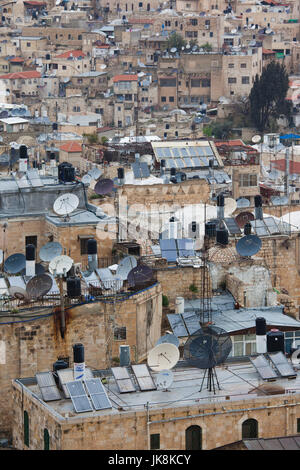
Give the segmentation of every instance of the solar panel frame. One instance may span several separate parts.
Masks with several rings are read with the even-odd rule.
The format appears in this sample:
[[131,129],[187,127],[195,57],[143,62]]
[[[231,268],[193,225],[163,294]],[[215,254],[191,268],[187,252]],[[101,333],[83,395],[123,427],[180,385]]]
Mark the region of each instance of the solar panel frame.
[[61,396],[59,391],[57,387],[52,373],[50,372],[44,372],[36,374],[36,376],[37,382],[41,392],[44,401],[52,401],[61,400]]
[[146,162],[141,162],[140,165],[140,170],[143,178],[147,178],[151,175],[150,174],[149,168]]
[[207,167],[209,166],[209,162],[207,157],[203,156],[204,157],[200,157],[200,159],[203,163],[203,166],[207,166]]
[[84,381],[89,394],[93,404],[94,408],[98,411],[100,410],[112,408],[112,406],[105,389],[100,379],[101,378],[93,378]]
[[188,336],[188,332],[181,316],[182,315],[176,314],[167,314],[167,317],[172,330],[175,336],[180,337],[184,337]]
[[283,353],[280,351],[281,352],[272,353],[268,353],[268,356],[280,375],[280,376],[285,377],[297,377],[297,374],[287,360]]
[[115,368],[111,368],[112,372],[117,384],[120,393],[128,393],[136,391],[136,389],[134,383],[133,383],[128,371],[126,367],[113,367]]
[[188,157],[189,155],[188,149],[184,147],[183,147],[181,148],[180,149],[182,158],[183,157]]
[[164,157],[168,158],[172,158],[172,154],[171,149],[170,147],[164,147]]
[[140,165],[136,162],[134,163],[132,163],[131,167],[133,171],[135,179],[141,179],[142,177],[141,169]]
[[193,335],[195,332],[200,330],[201,328],[199,320],[199,318],[196,314],[196,313],[192,311],[193,312],[185,312],[180,316],[182,317],[186,327],[189,335]]
[[182,157],[182,159],[184,162],[187,168],[193,168],[194,164],[193,166],[193,162],[192,158],[188,157]]
[[182,257],[195,256],[195,252],[194,248],[195,240],[188,238],[186,239],[177,239],[177,243],[179,255],[179,257]]
[[266,217],[268,218],[264,218],[264,221],[266,226],[268,230],[271,235],[274,234],[280,233],[280,231],[277,224],[276,223],[273,217]]
[[260,355],[256,357],[250,357],[250,360],[252,364],[255,368],[258,373],[263,380],[271,380],[279,378],[279,377],[269,364],[265,357],[262,355]]
[[148,368],[146,364],[141,364],[137,365],[133,365],[131,366],[134,374],[141,390],[142,391],[147,391],[156,390],[157,388],[151,376]]
[[35,169],[29,169],[27,172],[27,177],[30,182],[30,183],[32,186],[33,187],[38,187],[45,186],[40,178],[38,171]]
[[74,381],[66,383],[66,387],[68,391],[74,407],[76,412],[78,413],[90,411],[93,411],[93,408],[87,395],[82,382],[80,381]]
[[174,160],[176,164],[177,169],[178,168],[185,168],[185,164],[181,158],[177,158]]
[[193,157],[194,168],[195,167],[199,167],[200,169],[203,165],[202,166],[201,162],[200,158],[196,156],[197,157]]
[[181,158],[181,153],[179,149],[180,148],[175,147],[173,149],[172,147],[172,152],[173,158]]
[[178,253],[175,239],[160,239],[160,245],[162,257],[167,259],[168,262],[176,262],[176,261],[178,257]]
[[225,218],[224,220],[228,230],[231,233],[229,234],[236,235],[241,234],[241,231],[239,227],[234,218]]

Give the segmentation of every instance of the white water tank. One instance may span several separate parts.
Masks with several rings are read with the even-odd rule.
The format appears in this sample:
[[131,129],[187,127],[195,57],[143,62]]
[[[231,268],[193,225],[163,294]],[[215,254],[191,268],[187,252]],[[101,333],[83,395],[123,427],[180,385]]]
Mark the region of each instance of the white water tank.
[[183,314],[184,312],[184,298],[182,297],[176,297],[175,304],[175,313],[178,314]]

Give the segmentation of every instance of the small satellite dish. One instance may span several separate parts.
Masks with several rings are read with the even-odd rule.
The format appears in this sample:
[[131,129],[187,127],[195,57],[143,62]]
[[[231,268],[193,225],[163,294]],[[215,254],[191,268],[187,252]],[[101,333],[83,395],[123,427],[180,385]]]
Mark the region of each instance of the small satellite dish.
[[236,210],[237,206],[237,204],[235,200],[231,198],[225,198],[224,201],[224,213],[225,217],[232,215],[232,213]]
[[261,140],[261,136],[259,135],[254,135],[251,140],[252,140],[253,143],[259,143]]
[[289,203],[289,197],[287,196],[273,196],[275,197],[271,197],[271,201],[274,206],[279,206],[288,205]]
[[250,212],[245,211],[243,212],[242,212],[235,217],[235,220],[239,227],[239,228],[243,228],[245,224],[254,220],[255,219],[254,215]]
[[5,260],[4,265],[4,271],[10,274],[15,274],[19,273],[25,268],[26,264],[26,259],[24,255],[20,253],[17,253],[10,256]]
[[2,249],[0,249],[0,264],[3,262],[4,254]]
[[78,207],[79,203],[79,198],[74,194],[70,193],[66,193],[58,197],[55,201],[53,206],[53,210],[59,215],[67,215],[73,212]]
[[19,300],[29,300],[28,294],[27,294],[26,290],[21,287],[17,286],[11,286],[8,290],[10,295],[15,298]]
[[42,275],[37,275],[31,278],[27,284],[26,287],[26,291],[30,299],[36,299],[42,297],[48,293],[51,289],[53,284],[53,280],[52,279],[49,275],[45,274],[40,274]]
[[186,49],[190,49],[191,46],[188,44],[186,45]]
[[246,198],[240,198],[236,201],[237,203],[237,208],[246,208],[250,206],[250,201]]
[[155,382],[158,389],[163,389],[166,391],[172,385],[174,377],[172,371],[170,370],[163,370],[161,371],[160,371],[156,378]]
[[265,34],[269,34],[268,35],[272,33],[273,31],[269,28],[265,30]]
[[231,32],[231,34],[236,34],[237,33],[237,29],[232,29]]
[[101,170],[100,170],[96,167],[92,168],[92,169],[88,171],[88,175],[94,180],[98,180],[100,177],[102,173]]
[[179,349],[174,345],[170,343],[163,343],[156,346],[149,352],[147,360],[148,365],[153,371],[159,372],[163,370],[167,370],[171,369],[176,365],[178,361],[180,356]]
[[135,257],[133,256],[128,256],[121,260],[121,261],[118,266],[116,273],[116,275],[119,279],[126,280],[127,280],[129,274],[131,270],[137,266],[137,262]]
[[167,334],[161,337],[160,337],[156,344],[156,346],[159,344],[165,343],[169,343],[174,344],[177,348],[179,345],[179,341],[178,337],[172,334]]
[[148,282],[152,280],[153,276],[153,272],[151,268],[145,265],[140,264],[134,268],[130,271],[127,278],[128,280],[129,285],[132,287],[137,285],[141,285]]
[[63,255],[56,257],[52,259],[49,265],[49,270],[51,274],[56,275],[62,275],[68,272],[71,268],[73,264],[73,260],[70,257]]
[[92,177],[88,174],[87,174],[83,176],[81,181],[86,185],[90,185],[91,181],[92,181]]
[[101,64],[100,67],[101,70],[103,70],[107,68],[107,65],[105,64]]
[[176,53],[177,52],[177,48],[176,47],[172,47],[170,50],[171,53]]
[[40,249],[39,255],[40,259],[45,262],[49,262],[54,258],[61,255],[63,249],[60,243],[56,242],[50,242],[46,244]]
[[249,257],[253,256],[260,251],[262,244],[262,243],[259,237],[255,235],[250,234],[243,237],[237,242],[236,246],[236,250],[240,256],[245,257]]
[[100,195],[104,195],[109,193],[113,190],[114,184],[112,180],[110,179],[100,179],[96,184],[94,189],[96,193]]

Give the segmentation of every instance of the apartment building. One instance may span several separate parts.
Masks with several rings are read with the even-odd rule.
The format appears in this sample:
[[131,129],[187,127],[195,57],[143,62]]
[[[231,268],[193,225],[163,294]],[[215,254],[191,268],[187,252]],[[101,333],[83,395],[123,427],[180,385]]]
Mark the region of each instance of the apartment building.
[[123,74],[125,75],[117,75],[113,77],[114,104],[114,123],[115,127],[125,127],[133,125],[136,117],[137,99],[138,77],[137,75],[127,74],[129,75]]

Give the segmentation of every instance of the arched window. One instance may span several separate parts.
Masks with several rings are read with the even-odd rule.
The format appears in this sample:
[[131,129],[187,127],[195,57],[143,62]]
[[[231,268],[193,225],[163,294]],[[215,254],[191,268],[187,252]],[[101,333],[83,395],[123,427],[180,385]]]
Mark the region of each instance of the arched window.
[[202,448],[202,430],[200,426],[194,425],[187,428],[185,433],[186,437],[186,450],[201,450]]
[[29,417],[27,411],[24,411],[23,420],[23,425],[24,439],[24,443],[28,448],[29,446]]
[[242,439],[253,438],[257,438],[258,436],[258,424],[257,420],[253,419],[248,419],[242,423]]
[[44,432],[44,450],[50,450],[50,438],[48,430],[45,427]]

